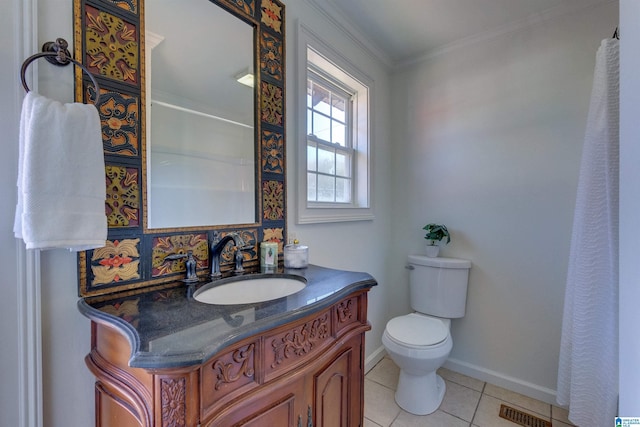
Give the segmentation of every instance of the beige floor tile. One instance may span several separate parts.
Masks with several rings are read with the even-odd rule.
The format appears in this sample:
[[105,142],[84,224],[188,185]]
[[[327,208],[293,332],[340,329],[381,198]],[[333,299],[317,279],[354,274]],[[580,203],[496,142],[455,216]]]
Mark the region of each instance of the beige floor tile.
[[450,381],[445,380],[446,386],[446,392],[442,403],[439,409],[447,413],[467,421],[471,422],[481,396],[480,392],[463,386]]
[[484,389],[484,394],[488,395],[523,408],[541,415],[546,419],[550,419],[551,415],[551,405],[549,404],[497,386],[487,383]]
[[564,408],[548,404],[518,393],[475,379],[445,368],[438,369],[438,374],[445,379],[447,388],[442,404],[435,413],[424,416],[417,416],[404,411],[396,404],[394,396],[400,370],[387,355],[365,377],[365,414],[364,427],[515,427],[514,423],[499,417],[500,405],[504,403],[543,419],[552,421],[554,427],[576,427],[568,419],[568,411]]
[[391,426],[392,427],[469,427],[469,423],[463,420],[439,410],[438,410],[433,413],[425,416],[418,416],[402,411],[401,412]]
[[364,418],[364,426],[362,427],[380,427],[380,425],[372,421],[367,418]]
[[400,369],[390,358],[386,357],[376,364],[376,366],[367,373],[366,378],[395,390],[397,387],[399,373]]
[[445,368],[440,368],[437,372],[441,377],[445,379],[480,392],[482,392],[486,382],[464,375],[459,373]]
[[365,396],[364,413],[365,417],[383,427],[389,427],[401,410],[395,401],[394,390],[365,378]]
[[559,421],[567,425],[574,426],[568,418],[568,410],[564,408],[553,405],[552,406],[552,419],[555,420]]
[[[472,422],[473,426],[482,427],[514,427],[514,423],[499,417],[500,405],[507,402],[501,400],[483,393],[478,408]],[[531,411],[513,404],[509,405],[543,419],[550,420],[550,417],[542,417],[541,414]]]

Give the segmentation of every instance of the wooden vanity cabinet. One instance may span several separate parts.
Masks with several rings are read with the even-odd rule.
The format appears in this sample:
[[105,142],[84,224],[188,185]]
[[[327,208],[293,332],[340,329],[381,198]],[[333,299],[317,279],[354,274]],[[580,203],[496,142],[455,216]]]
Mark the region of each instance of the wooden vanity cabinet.
[[166,427],[180,426],[225,427],[229,426],[262,427],[359,427],[363,423],[364,333],[371,328],[366,319],[367,291],[358,291],[327,308],[238,342],[223,350],[201,365],[171,369],[145,369],[128,367],[128,360],[131,349],[125,337],[106,323],[92,323],[92,352],[86,357],[87,364],[96,377],[95,389],[97,426],[149,426]]

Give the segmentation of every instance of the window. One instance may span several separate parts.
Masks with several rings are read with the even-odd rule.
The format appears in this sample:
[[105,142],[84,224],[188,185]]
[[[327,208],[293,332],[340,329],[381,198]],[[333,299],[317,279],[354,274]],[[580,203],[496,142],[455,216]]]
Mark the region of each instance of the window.
[[352,203],[352,186],[353,154],[351,124],[353,91],[346,91],[339,88],[332,82],[322,77],[310,67],[308,71],[307,87],[307,201],[318,202]]
[[301,26],[299,31],[300,41],[298,86],[299,93],[298,186],[298,223],[334,222],[373,219],[370,196],[370,138],[369,131],[370,121],[369,88],[371,84],[370,80],[345,59],[316,39]]

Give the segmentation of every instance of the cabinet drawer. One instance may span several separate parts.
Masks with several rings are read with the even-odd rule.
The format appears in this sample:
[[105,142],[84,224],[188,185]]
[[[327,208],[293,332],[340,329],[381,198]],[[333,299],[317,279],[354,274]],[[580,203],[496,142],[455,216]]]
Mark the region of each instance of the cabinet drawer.
[[204,416],[239,394],[243,393],[257,386],[256,376],[257,342],[253,341],[236,347],[215,357],[201,367],[201,402],[202,412]]
[[277,333],[265,336],[264,346],[265,374],[265,382],[303,363],[307,363],[325,347],[333,342],[331,327],[331,317],[330,308],[315,316]]
[[320,314],[297,323],[283,331],[270,335],[265,336],[264,346],[265,358],[265,382],[289,369],[312,360],[325,348],[331,345],[340,332],[347,329],[355,324],[366,323],[366,313],[363,321],[361,311],[362,305],[361,301],[362,295],[355,295],[342,300]]

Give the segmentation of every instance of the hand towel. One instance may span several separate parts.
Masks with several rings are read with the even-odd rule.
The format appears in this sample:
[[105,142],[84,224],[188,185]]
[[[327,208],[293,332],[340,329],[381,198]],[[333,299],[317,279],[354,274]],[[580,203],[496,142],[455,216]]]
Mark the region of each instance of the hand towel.
[[565,297],[558,375],[557,403],[569,406],[569,420],[581,427],[599,427],[612,425],[617,409],[618,387],[618,220],[619,122],[619,41],[612,39],[603,40],[597,54],[592,94],[583,149],[578,185]]
[[23,101],[20,129],[18,181],[18,193],[14,229],[15,237],[24,239],[27,249],[67,248],[74,251],[104,247],[107,237],[107,224],[105,210],[106,189],[105,182],[105,168],[99,117],[95,106],[79,103],[63,104],[32,92],[27,93]]

